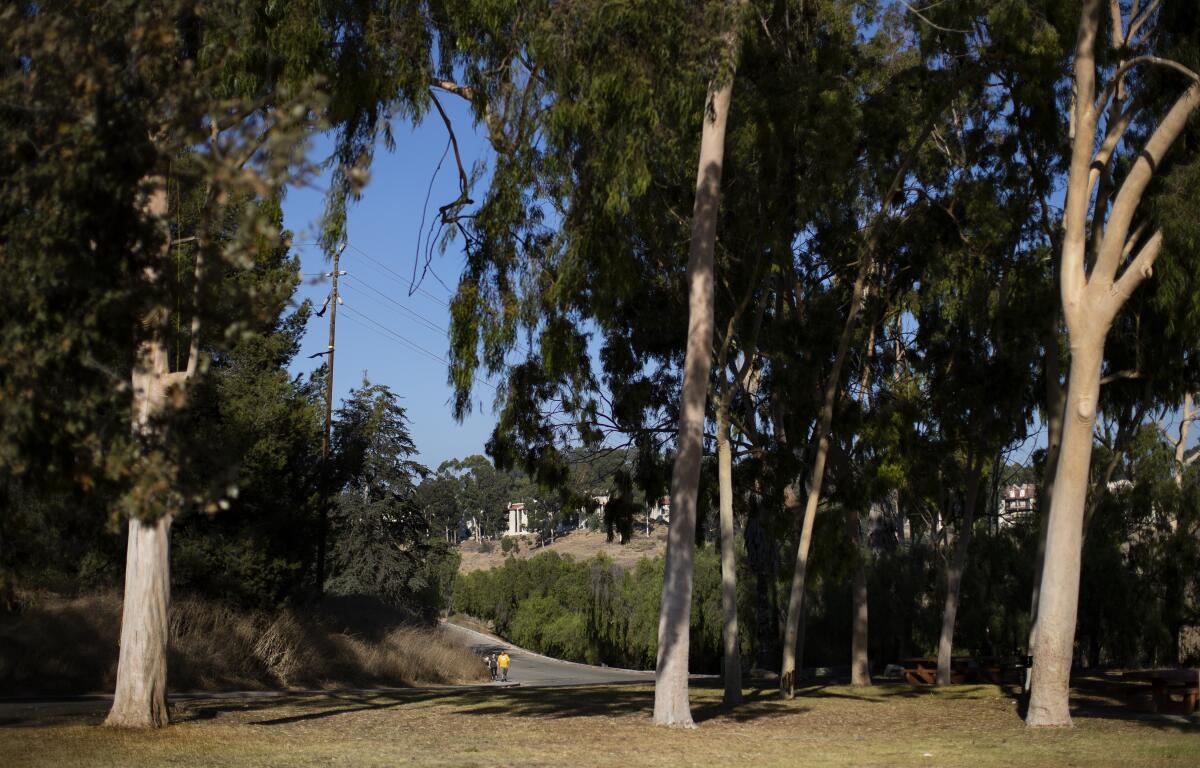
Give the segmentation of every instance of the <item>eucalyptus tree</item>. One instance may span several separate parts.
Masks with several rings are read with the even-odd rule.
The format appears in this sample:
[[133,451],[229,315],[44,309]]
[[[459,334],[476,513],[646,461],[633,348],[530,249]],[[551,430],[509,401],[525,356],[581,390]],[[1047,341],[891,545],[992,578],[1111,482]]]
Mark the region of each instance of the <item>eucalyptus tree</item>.
[[[85,8],[73,3],[21,3],[6,8],[5,43],[15,54],[3,75],[12,108],[7,116],[41,115],[17,127],[27,133],[38,162],[27,163],[52,208],[71,198],[70,188],[46,184],[52,156],[39,150],[49,141],[73,155],[102,135],[125,165],[121,171],[139,170],[126,195],[108,195],[117,206],[133,198],[135,218],[113,216],[82,241],[125,243],[121,286],[126,301],[111,301],[111,294],[77,291],[75,307],[102,300],[109,314],[122,306],[134,316],[124,326],[134,329],[129,344],[115,343],[107,357],[93,341],[52,359],[32,357],[24,377],[55,365],[103,371],[124,383],[110,393],[133,400],[131,409],[116,402],[99,414],[129,419],[131,436],[118,440],[110,430],[97,437],[84,423],[54,445],[95,457],[89,465],[75,463],[81,483],[96,485],[99,476],[119,490],[118,517],[131,517],[126,606],[113,724],[159,725],[165,722],[165,644],[169,586],[167,546],[171,518],[186,508],[219,506],[226,489],[188,489],[168,427],[207,366],[199,342],[204,333],[218,339],[236,319],[206,317],[208,282],[213,275],[245,265],[251,249],[280,235],[252,206],[233,237],[217,241],[211,231],[231,202],[268,196],[297,175],[300,147],[316,122],[336,128],[334,188],[325,239],[333,244],[343,233],[345,205],[359,190],[377,140],[391,144],[390,118],[421,116],[436,76],[452,69],[452,46],[442,45],[434,61],[435,20],[444,18],[439,5],[421,2],[384,6],[355,3],[286,3],[260,9],[221,0],[177,0],[150,8],[116,0]],[[195,233],[173,233],[167,223],[174,159],[187,149],[200,171],[187,183],[204,188],[207,199]],[[166,276],[171,237],[193,238],[196,279],[181,316]],[[189,356],[175,367],[167,349],[168,329],[181,317],[189,327]],[[116,165],[80,165],[97,185],[118,179]],[[72,135],[53,136],[44,125],[61,112],[80,128]],[[76,385],[67,404],[96,398]],[[14,424],[28,436],[33,423],[19,414]],[[101,195],[86,199],[87,211],[102,211]],[[312,86],[320,80],[332,96],[323,100]],[[31,193],[33,186],[16,185],[17,194]],[[12,466],[24,465],[17,448]],[[15,432],[10,447],[24,440]],[[121,105],[122,123],[112,105]]]
[[[261,244],[277,242],[280,232],[259,207],[243,201],[273,194],[297,174],[300,149],[321,102],[299,82],[272,94],[277,110],[260,115],[261,97],[226,89],[227,61],[215,41],[237,26],[238,11],[232,4],[175,2],[148,8],[116,1],[84,9],[69,3],[29,3],[7,9],[6,47],[26,63],[4,73],[16,114],[32,109],[23,131],[36,154],[27,160],[33,179],[91,145],[115,124],[122,134],[105,138],[127,167],[99,164],[82,166],[81,180],[110,185],[132,168],[140,174],[114,202],[133,206],[133,216],[114,217],[109,229],[75,235],[83,240],[36,246],[22,256],[42,261],[53,253],[84,268],[61,271],[77,279],[88,270],[121,274],[118,294],[91,291],[80,283],[59,310],[86,316],[100,302],[133,315],[125,329],[106,328],[105,351],[81,336],[81,349],[61,362],[70,367],[101,367],[120,384],[105,383],[128,404],[110,403],[111,411],[99,415],[126,421],[127,436],[118,437],[82,420],[65,438],[77,450],[88,446],[96,461],[78,466],[79,479],[104,472],[120,489],[113,520],[129,517],[126,587],[116,693],[109,724],[161,726],[166,720],[166,636],[169,601],[168,538],[171,519],[187,507],[216,508],[225,490],[208,486],[201,478],[180,476],[185,462],[168,425],[204,368],[200,344],[202,332],[216,338],[239,321],[236,316],[213,317],[207,311],[205,283],[213,274],[246,267]],[[206,203],[192,233],[195,277],[192,294],[183,302],[168,279],[173,232],[168,223],[170,181],[205,191]],[[186,305],[190,340],[187,354],[173,367],[168,342],[177,304]],[[50,139],[40,132],[57,111],[64,111],[80,129]],[[48,188],[45,207],[72,206],[69,187]],[[73,403],[92,398],[85,385],[63,389],[58,398]],[[129,255],[106,260],[100,257],[104,237]],[[93,196],[83,204],[95,212],[109,205]],[[172,163],[187,150],[194,162],[188,167]],[[238,210],[242,216],[231,229],[224,220]],[[10,208],[17,221],[33,211]],[[39,360],[35,357],[26,373],[36,376]],[[123,118],[111,111],[119,103]]]
[[[820,385],[820,409],[813,432],[812,454],[804,485],[806,501],[798,517],[799,534],[784,633],[780,680],[781,692],[787,697],[794,695],[800,628],[814,523],[820,504],[832,437],[833,421],[842,389],[843,372],[853,342],[861,335],[859,322],[875,264],[887,255],[879,252],[881,243],[906,202],[903,194],[922,150],[936,128],[949,119],[948,109],[953,100],[978,90],[986,78],[986,70],[973,59],[941,52],[937,68],[929,68],[915,51],[906,50],[897,24],[882,27],[878,47],[886,52],[876,81],[859,102],[860,121],[876,130],[859,130],[856,149],[862,162],[858,184],[846,234],[823,254],[827,259],[837,255],[854,268],[842,284],[850,289],[835,349]],[[914,112],[921,117],[914,122],[877,128],[876,110]]]
[[[1060,288],[1071,351],[1063,437],[1048,522],[1047,555],[1042,574],[1027,724],[1034,726],[1069,725],[1068,689],[1078,604],[1080,563],[1093,428],[1097,413],[1106,339],[1116,317],[1136,289],[1149,278],[1163,246],[1163,228],[1139,206],[1200,101],[1200,77],[1182,63],[1156,56],[1162,2],[1126,8],[1114,2],[1107,17],[1099,0],[1084,0],[1072,60],[1071,153],[1060,265]],[[1179,82],[1173,98],[1147,98],[1140,72],[1149,67],[1169,67]],[[1144,141],[1130,128],[1145,127]],[[1128,153],[1129,163],[1117,162]]]

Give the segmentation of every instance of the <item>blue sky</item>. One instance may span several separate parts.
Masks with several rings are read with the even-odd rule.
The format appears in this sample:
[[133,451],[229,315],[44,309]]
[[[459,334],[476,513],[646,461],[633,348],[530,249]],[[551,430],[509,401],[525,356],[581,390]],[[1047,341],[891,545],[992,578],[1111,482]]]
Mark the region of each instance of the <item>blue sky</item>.
[[[338,310],[335,368],[335,405],[367,376],[374,382],[386,384],[403,399],[421,461],[432,469],[445,459],[480,453],[494,423],[491,405],[494,392],[487,384],[476,384],[473,413],[460,424],[452,418],[447,377],[449,302],[463,264],[461,248],[454,244],[442,255],[435,254],[431,267],[441,281],[428,274],[410,296],[412,274],[423,212],[427,227],[441,205],[458,197],[457,176],[452,156],[447,158],[433,184],[427,207],[426,194],[447,142],[446,128],[435,113],[415,129],[398,121],[395,125],[396,152],[378,151],[363,199],[351,207],[348,224],[348,245],[341,259],[341,269],[349,273],[338,286],[344,302]],[[329,291],[329,280],[313,276],[332,267],[316,244],[327,181],[323,178],[311,186],[290,189],[283,204],[285,225],[291,231],[306,276],[298,294],[320,306]],[[474,129],[467,103],[453,97],[442,97],[442,103],[453,122],[465,165],[488,159],[490,149],[481,132]],[[328,316],[312,319],[292,371],[303,374],[316,369],[323,361],[307,357],[327,347]],[[315,146],[317,156],[328,154],[331,141],[322,138]]]

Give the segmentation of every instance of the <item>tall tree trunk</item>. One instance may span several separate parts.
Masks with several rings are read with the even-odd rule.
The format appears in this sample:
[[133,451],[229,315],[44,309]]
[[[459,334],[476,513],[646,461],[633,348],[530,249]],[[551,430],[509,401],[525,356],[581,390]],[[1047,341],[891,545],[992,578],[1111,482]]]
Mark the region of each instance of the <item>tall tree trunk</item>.
[[1065,419],[1052,505],[1048,518],[1047,555],[1043,569],[1031,678],[1031,696],[1026,722],[1030,725],[1069,725],[1069,678],[1073,655],[1081,559],[1083,517],[1086,500],[1103,349],[1103,337],[1089,344],[1073,346],[1067,393],[1068,415]]
[[734,80],[731,72],[727,83],[708,93],[702,132],[687,275],[689,286],[689,319],[675,463],[671,482],[671,524],[669,529],[658,633],[654,718],[655,724],[693,727],[688,690],[689,637],[695,540],[696,509],[707,392],[711,364],[714,318],[713,263],[726,125]]
[[[1114,319],[1130,295],[1149,277],[1164,240],[1161,229],[1131,228],[1140,202],[1156,170],[1200,103],[1200,82],[1192,81],[1134,156],[1119,187],[1112,182],[1113,157],[1122,142],[1133,113],[1125,108],[1132,97],[1122,80],[1110,81],[1097,104],[1096,41],[1101,38],[1101,2],[1084,0],[1073,63],[1074,91],[1072,147],[1063,220],[1060,289],[1071,352],[1063,435],[1050,512],[1046,554],[1039,599],[1027,724],[1033,726],[1069,726],[1069,679],[1076,624],[1082,541],[1089,470],[1105,340]],[[1121,6],[1112,2],[1112,30],[1108,37],[1118,60],[1140,23],[1133,20],[1122,30]],[[1106,105],[1111,116],[1102,140],[1097,142],[1099,120]],[[1118,79],[1127,70],[1118,68]]]
[[847,512],[847,532],[856,550],[856,556],[852,586],[852,632],[851,655],[851,686],[871,686],[868,641],[868,599],[867,568],[866,537],[860,529],[860,519],[857,512],[848,507]]
[[829,439],[834,407],[847,351],[861,311],[869,272],[873,264],[875,249],[881,237],[886,216],[903,185],[904,180],[924,143],[932,133],[937,119],[937,115],[931,117],[914,143],[902,159],[888,188],[881,198],[881,203],[859,255],[859,268],[852,291],[851,301],[831,370],[825,388],[817,429],[818,443],[808,486],[808,495],[802,518],[794,572],[789,592],[788,610],[785,628],[780,677],[781,692],[785,698],[794,698],[797,641],[803,609],[803,595],[812,536],[812,527],[815,520],[829,447]]
[[[859,515],[851,505],[847,505],[846,514],[847,531],[850,541],[856,552],[852,584],[851,686],[869,686],[871,682],[870,674],[868,621],[869,617],[867,573],[869,558],[869,527],[872,517],[871,504],[868,500],[867,520],[868,530],[861,529]],[[860,378],[858,401],[860,408],[865,408],[875,344],[876,326],[872,325],[866,352],[866,358]]]
[[162,727],[169,722],[166,697],[170,592],[169,569],[169,547],[170,515],[165,515],[154,521],[129,520],[126,572],[117,680],[112,707],[105,722],[109,726],[132,727]]
[[732,452],[729,433],[729,404],[727,396],[718,398],[716,419],[718,463],[721,565],[722,583],[722,609],[724,676],[724,702],[728,705],[735,705],[742,701],[741,665],[738,632],[735,536],[733,512],[732,471]]
[[[167,650],[169,623],[169,546],[170,514],[165,514],[157,519],[130,519],[119,658],[114,701],[105,725],[127,727],[160,727],[168,723],[166,696]],[[132,432],[138,436],[148,435],[155,427],[155,419],[167,408],[167,393],[173,381],[181,381],[195,369],[196,345],[194,339],[186,373],[172,374],[169,368],[169,352],[156,327],[150,338],[140,345],[131,378],[132,400]],[[165,179],[156,178],[144,206],[144,214],[162,224],[169,210]],[[169,239],[164,237],[162,255],[165,259],[170,249]],[[161,317],[152,314],[148,322],[153,327],[161,324]]]
[[784,637],[780,678],[780,689],[785,698],[794,698],[796,671],[797,667],[796,652],[805,585],[813,530],[829,450],[833,413],[842,372],[850,341],[862,305],[870,259],[864,255],[853,287],[850,306],[826,385],[817,427],[818,446],[809,477],[807,498],[801,522],[796,561],[790,588],[788,608]]
[[960,593],[962,575],[965,567],[976,509],[983,462],[970,458],[965,492],[963,515],[959,533],[946,572],[947,591],[944,606],[937,661],[937,682],[938,686],[951,684],[951,666],[953,639]]
[[1041,488],[1038,499],[1038,539],[1034,567],[1034,578],[1031,603],[1031,622],[1027,648],[1031,654],[1036,635],[1039,599],[1049,526],[1049,511],[1052,503],[1054,484],[1061,444],[1063,417],[1066,399],[1066,390],[1061,383],[1061,371],[1058,324],[1057,318],[1053,330],[1047,339],[1045,363],[1047,438],[1046,458]]

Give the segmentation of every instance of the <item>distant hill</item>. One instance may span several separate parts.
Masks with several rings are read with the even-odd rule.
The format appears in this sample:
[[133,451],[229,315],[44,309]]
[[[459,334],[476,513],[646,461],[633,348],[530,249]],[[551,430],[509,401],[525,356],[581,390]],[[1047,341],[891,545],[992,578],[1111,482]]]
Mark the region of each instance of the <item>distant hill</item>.
[[[578,530],[557,538],[555,543],[540,547],[534,545],[532,537],[522,538],[519,551],[512,552],[512,556],[526,558],[552,551],[562,555],[569,555],[578,560],[586,560],[602,552],[610,557],[618,566],[631,567],[644,557],[654,557],[665,553],[668,525],[659,525],[652,528],[648,538],[644,528],[635,529],[633,536],[627,544],[619,544],[619,537],[609,544],[605,533],[585,530]],[[459,550],[461,555],[460,572],[469,572],[488,569],[502,565],[507,555],[501,551],[499,540],[488,541],[492,546],[492,552],[480,552],[478,543],[471,541],[460,543]]]

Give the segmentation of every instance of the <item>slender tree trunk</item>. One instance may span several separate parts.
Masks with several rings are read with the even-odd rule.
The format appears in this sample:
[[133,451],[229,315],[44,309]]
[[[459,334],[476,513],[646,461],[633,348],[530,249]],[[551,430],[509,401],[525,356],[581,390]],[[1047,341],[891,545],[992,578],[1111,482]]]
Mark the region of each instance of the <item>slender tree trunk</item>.
[[785,698],[793,698],[797,665],[796,652],[813,527],[819,502],[826,461],[828,456],[834,407],[841,378],[841,373],[863,299],[870,259],[864,255],[853,287],[850,306],[827,382],[817,428],[818,444],[809,478],[807,499],[801,523],[795,566],[790,587],[788,609],[783,642],[780,687]]
[[1044,469],[1042,486],[1039,495],[1037,552],[1035,556],[1033,589],[1031,603],[1031,622],[1027,648],[1031,654],[1036,635],[1039,599],[1049,526],[1049,511],[1052,503],[1054,484],[1061,444],[1063,419],[1066,397],[1066,391],[1061,382],[1061,371],[1058,324],[1057,320],[1047,343],[1045,363],[1047,438],[1046,461]]
[[[868,530],[861,530],[859,514],[848,504],[846,511],[847,534],[856,553],[854,574],[852,584],[851,686],[871,686],[869,655],[868,621],[869,617],[867,571],[869,560],[869,527],[872,517],[871,504],[868,500],[867,520]],[[866,358],[860,378],[858,401],[860,408],[865,408],[875,345],[875,325],[870,331],[866,354]]]
[[1184,475],[1187,464],[1185,457],[1191,421],[1196,418],[1197,413],[1193,408],[1193,394],[1189,392],[1185,394],[1182,412],[1182,418],[1179,429],[1177,441],[1175,445],[1175,470],[1174,479],[1177,488],[1182,489]]
[[659,623],[654,718],[655,724],[693,727],[688,690],[689,638],[695,540],[696,509],[707,392],[711,365],[714,318],[713,263],[726,125],[734,80],[731,72],[727,83],[708,94],[702,132],[687,275],[689,286],[689,316],[676,455],[671,484],[671,522],[668,538]]
[[982,467],[980,462],[972,458],[968,470],[961,527],[946,572],[947,589],[940,635],[937,663],[937,682],[939,686],[951,684],[951,666],[953,639],[960,593],[962,575],[964,570],[975,516]]
[[794,696],[797,639],[803,606],[803,595],[812,536],[812,528],[819,502],[828,452],[834,407],[847,351],[861,311],[869,272],[873,263],[875,249],[881,237],[886,216],[903,185],[903,181],[922,147],[935,127],[936,117],[931,118],[901,161],[889,187],[881,198],[881,204],[859,256],[859,267],[851,297],[851,301],[831,370],[826,384],[817,428],[818,444],[810,477],[804,515],[801,521],[796,563],[789,592],[788,612],[785,626],[780,678],[781,692],[786,699]]
[[742,698],[741,665],[738,632],[735,536],[733,513],[732,470],[732,452],[729,436],[729,403],[723,392],[718,401],[716,415],[721,543],[722,610],[724,666],[724,702],[728,705],[739,704]]

